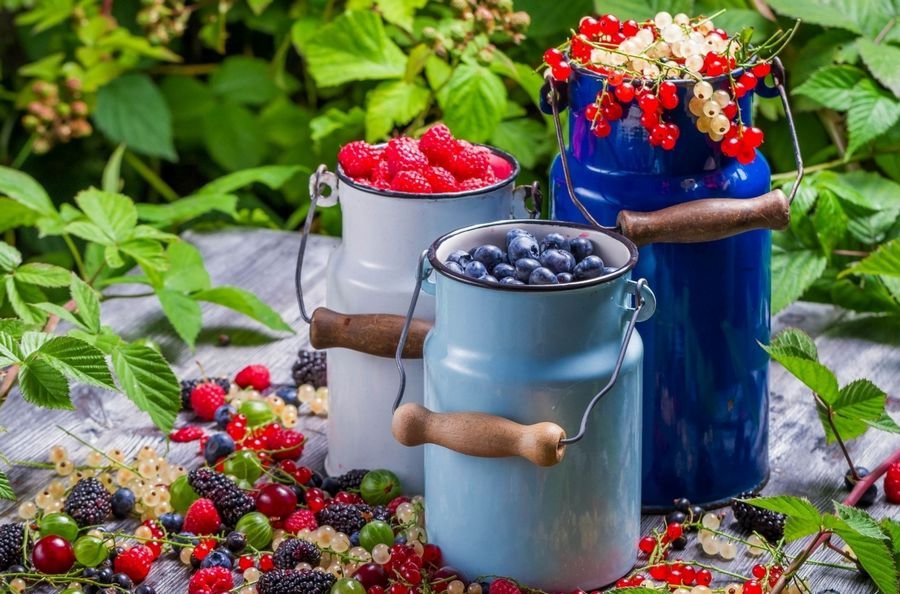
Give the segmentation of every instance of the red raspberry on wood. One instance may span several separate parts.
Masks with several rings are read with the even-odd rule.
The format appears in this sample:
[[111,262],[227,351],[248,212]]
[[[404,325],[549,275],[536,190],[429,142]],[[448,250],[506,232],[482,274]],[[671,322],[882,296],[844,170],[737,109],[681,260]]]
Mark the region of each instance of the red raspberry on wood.
[[221,520],[214,504],[210,499],[200,498],[193,502],[188,509],[185,516],[183,524],[183,530],[198,535],[214,534],[218,531],[221,525]]
[[235,382],[239,387],[244,388],[252,387],[255,390],[262,391],[268,388],[271,384],[270,373],[267,367],[263,365],[250,365],[239,371],[235,378]]
[[198,385],[191,391],[190,398],[191,407],[200,419],[206,421],[210,421],[214,419],[215,411],[225,403],[225,392],[223,388],[217,384],[212,382],[206,382]]
[[136,545],[124,551],[116,556],[114,563],[115,572],[127,574],[136,584],[142,582],[147,576],[150,570],[154,556],[150,548],[144,545]]
[[231,571],[223,567],[212,567],[201,569],[194,574],[189,581],[188,590],[188,594],[224,594],[234,588],[234,581]]

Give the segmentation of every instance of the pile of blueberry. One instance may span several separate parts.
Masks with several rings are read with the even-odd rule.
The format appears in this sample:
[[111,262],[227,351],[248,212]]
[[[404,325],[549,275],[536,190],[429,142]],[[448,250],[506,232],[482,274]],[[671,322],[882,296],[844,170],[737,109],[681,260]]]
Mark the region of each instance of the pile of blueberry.
[[507,285],[538,285],[561,284],[592,279],[614,271],[616,267],[607,267],[599,256],[594,255],[594,244],[588,239],[581,237],[569,239],[558,233],[550,233],[539,242],[533,234],[521,228],[514,228],[506,233],[506,250],[492,244],[481,245],[468,252],[461,250],[453,251],[444,262],[452,272],[488,283],[497,283]]

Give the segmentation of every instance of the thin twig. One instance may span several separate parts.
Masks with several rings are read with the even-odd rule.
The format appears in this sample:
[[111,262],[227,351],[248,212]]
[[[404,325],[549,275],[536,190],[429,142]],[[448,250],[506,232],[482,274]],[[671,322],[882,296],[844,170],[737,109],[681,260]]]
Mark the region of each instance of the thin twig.
[[[832,160],[818,164],[804,167],[804,173],[812,173],[844,166],[855,162],[873,158],[873,154],[859,153],[847,159],[841,158]],[[790,171],[774,174],[771,176],[772,181],[787,180],[793,180],[797,175],[797,170]],[[878,148],[878,156],[900,152],[900,147]]]
[[152,186],[166,201],[171,202],[178,200],[179,196],[160,176],[130,151],[126,151],[124,155],[126,160],[144,180]]
[[842,452],[849,466],[852,478],[854,483],[858,482],[861,478],[858,473],[844,441],[842,438],[834,421],[834,410],[831,405],[824,401],[819,394],[813,392],[814,399],[819,407],[825,410],[827,420],[835,440],[839,445]]
[[896,23],[897,17],[895,16],[888,21],[884,27],[878,34],[875,38],[874,41],[875,44],[880,44],[891,30]]
[[153,292],[144,292],[146,293],[124,294],[105,294],[101,297],[103,301],[108,301],[114,299],[130,299],[150,297],[154,296],[156,294]]

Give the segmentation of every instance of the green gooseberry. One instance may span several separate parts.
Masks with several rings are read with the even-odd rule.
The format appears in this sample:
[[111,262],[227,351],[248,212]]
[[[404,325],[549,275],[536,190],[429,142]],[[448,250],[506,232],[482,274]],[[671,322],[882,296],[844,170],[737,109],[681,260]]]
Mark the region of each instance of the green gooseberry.
[[74,545],[74,552],[76,560],[81,564],[87,567],[96,567],[106,560],[109,555],[109,551],[101,538],[89,535],[78,538]]
[[245,480],[251,483],[255,482],[262,474],[263,469],[262,464],[258,456],[253,450],[245,449],[235,453],[226,460],[224,464],[224,468],[225,474],[233,476],[238,479]]
[[331,586],[330,594],[366,594],[366,589],[359,580],[351,578],[340,578]]
[[371,505],[384,505],[402,494],[402,486],[399,478],[396,474],[389,470],[384,469],[370,470],[363,478],[360,485],[360,494],[366,502]]
[[360,531],[359,536],[360,545],[370,552],[377,544],[382,543],[388,546],[393,545],[395,540],[394,533],[390,525],[384,521],[374,520],[365,525]]
[[245,416],[249,427],[254,427],[266,424],[275,420],[276,416],[267,402],[262,400],[247,400],[240,405],[239,413]]
[[241,517],[235,526],[235,530],[242,533],[246,536],[247,542],[251,547],[258,549],[264,549],[272,541],[273,535],[273,530],[268,518],[263,514],[259,512],[251,512]]
[[170,496],[170,502],[174,510],[180,514],[184,514],[193,502],[200,498],[191,486],[186,475],[182,475],[172,482],[169,488]]
[[39,532],[41,537],[52,535],[59,536],[72,543],[78,535],[79,528],[75,520],[70,516],[64,513],[57,512],[48,514],[41,519],[39,523]]

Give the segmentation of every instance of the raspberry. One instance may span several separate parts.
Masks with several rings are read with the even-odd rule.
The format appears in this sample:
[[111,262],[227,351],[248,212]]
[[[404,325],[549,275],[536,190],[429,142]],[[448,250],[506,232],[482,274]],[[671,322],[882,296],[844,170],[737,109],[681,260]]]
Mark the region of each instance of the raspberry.
[[390,515],[395,515],[398,507],[403,503],[407,503],[411,501],[409,497],[401,495],[391,500],[387,507]]
[[484,179],[478,178],[473,177],[473,178],[466,179],[459,184],[459,191],[468,191],[481,189],[493,184],[493,182]]
[[191,392],[190,399],[191,407],[199,419],[206,421],[210,421],[214,419],[215,411],[225,403],[225,392],[220,385],[210,382],[198,384]]
[[287,517],[284,522],[284,530],[289,533],[296,534],[305,529],[310,530],[315,530],[318,526],[315,515],[311,510],[305,509],[301,509],[294,512]]
[[373,172],[371,180],[375,186],[381,188],[383,184],[383,189],[389,189],[391,180],[393,176],[387,161],[382,160],[378,164]]
[[297,359],[293,365],[292,370],[292,376],[296,385],[311,384],[316,388],[327,386],[327,357],[325,352],[305,350],[299,350]]
[[884,481],[884,490],[886,498],[890,503],[896,504],[900,504],[900,463],[895,463],[888,468]]
[[424,175],[417,171],[405,170],[399,172],[394,178],[391,184],[391,189],[397,191],[402,192],[422,194],[433,192],[432,187]]
[[286,429],[277,431],[269,441],[269,449],[273,450],[272,457],[277,460],[296,460],[302,454],[305,438],[302,433]]
[[235,383],[242,388],[252,387],[253,389],[261,392],[268,388],[271,384],[270,377],[270,373],[267,367],[263,365],[250,365],[241,370],[235,377]]
[[471,178],[481,178],[486,176],[490,163],[490,153],[486,148],[467,144],[453,157],[447,168],[452,172],[457,179],[461,181]]
[[21,564],[23,560],[24,524],[5,524],[0,527],[0,570],[5,570],[12,565]]
[[354,141],[342,147],[338,154],[338,162],[345,172],[350,176],[356,178],[369,178],[377,165],[378,165],[381,151],[363,141]]
[[112,511],[111,504],[111,497],[109,493],[100,481],[94,478],[86,478],[78,481],[65,500],[64,511],[74,519],[78,525],[83,527],[102,523]]
[[172,431],[169,435],[170,440],[177,443],[181,443],[195,441],[202,438],[205,434],[202,428],[197,426],[191,425]]
[[318,566],[321,559],[321,555],[319,549],[313,544],[305,540],[294,538],[288,538],[281,542],[277,548],[273,556],[275,567],[282,569],[294,569],[298,563],[307,563],[314,567]]
[[114,570],[118,573],[123,573],[129,576],[133,582],[138,583],[143,581],[147,576],[151,568],[153,558],[153,553],[150,548],[144,545],[136,545],[116,555],[114,562]]
[[194,574],[190,579],[188,589],[188,594],[223,594],[230,591],[234,588],[234,583],[231,571],[223,567],[210,567],[201,569]]
[[183,530],[194,534],[201,535],[213,534],[217,532],[221,525],[221,520],[218,512],[211,499],[201,498],[191,504],[186,513],[183,524]]
[[191,471],[188,476],[189,484],[200,496],[211,500],[216,507],[225,523],[230,526],[234,526],[241,517],[255,509],[254,500],[236,485],[233,481],[209,468],[200,467]]
[[521,594],[521,590],[512,582],[509,580],[501,578],[502,579],[497,579],[492,582],[489,589],[489,594]]
[[231,384],[230,379],[222,377],[215,377],[217,378],[199,379],[183,380],[180,382],[181,388],[181,394],[182,406],[184,410],[190,410],[190,395],[194,388],[200,384],[210,382],[215,383],[222,387],[223,391],[226,393],[230,390]]
[[391,139],[385,148],[384,155],[388,165],[388,170],[392,177],[403,171],[420,171],[429,165],[428,160],[419,148],[415,140],[404,137]]
[[259,594],[328,594],[332,586],[336,581],[334,576],[319,570],[295,570],[275,569],[262,575],[256,585]]
[[445,124],[441,123],[430,128],[424,133],[419,141],[419,148],[434,165],[445,166],[449,164],[453,157],[460,150],[460,143],[453,137],[452,133]]
[[453,174],[443,167],[437,166],[432,166],[425,170],[425,177],[434,192],[442,193],[445,192],[453,192],[457,191],[457,182]]
[[499,155],[490,152],[489,161],[490,170],[494,175],[497,181],[504,180],[513,175],[514,169],[513,165],[505,158]]

